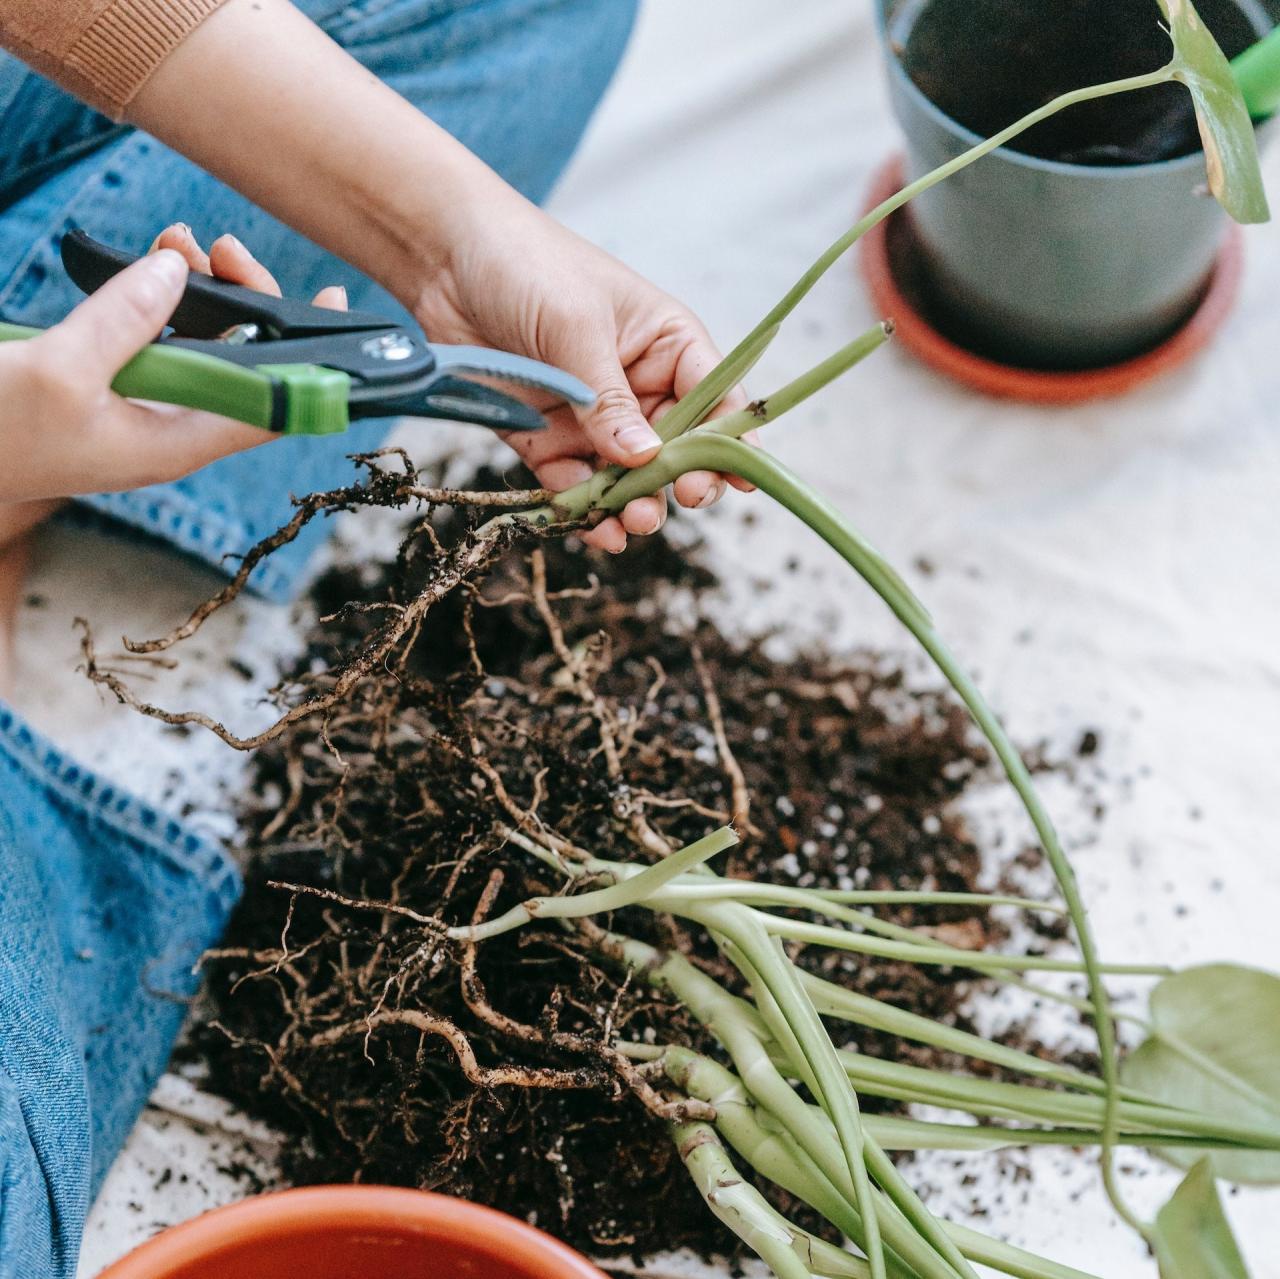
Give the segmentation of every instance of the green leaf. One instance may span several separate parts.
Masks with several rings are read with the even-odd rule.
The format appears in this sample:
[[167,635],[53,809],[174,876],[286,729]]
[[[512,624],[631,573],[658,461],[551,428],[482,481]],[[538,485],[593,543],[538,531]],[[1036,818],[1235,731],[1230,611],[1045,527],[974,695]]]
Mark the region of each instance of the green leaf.
[[[1227,963],[1190,969],[1162,980],[1153,990],[1150,1001],[1151,1036],[1125,1061],[1121,1076],[1126,1084],[1170,1105],[1193,1109],[1280,1134],[1280,976]],[[1214,1152],[1209,1158],[1215,1175],[1236,1182],[1280,1183],[1280,1153],[1269,1151]],[[1200,1152],[1166,1147],[1157,1153],[1179,1167],[1190,1168]]]
[[1270,214],[1260,172],[1253,124],[1229,63],[1189,0],[1158,0],[1168,20],[1175,53],[1170,65],[1176,78],[1186,86],[1192,95],[1207,166],[1210,189],[1223,208],[1239,223],[1267,222]]
[[1249,1279],[1248,1273],[1219,1199],[1209,1161],[1206,1157],[1195,1165],[1157,1216],[1152,1239],[1162,1279]]

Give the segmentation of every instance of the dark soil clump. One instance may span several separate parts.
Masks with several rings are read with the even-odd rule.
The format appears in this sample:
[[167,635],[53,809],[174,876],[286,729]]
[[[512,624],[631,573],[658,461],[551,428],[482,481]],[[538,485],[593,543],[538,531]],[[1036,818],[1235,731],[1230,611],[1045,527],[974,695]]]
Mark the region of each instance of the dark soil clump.
[[[257,754],[257,785],[245,817],[248,891],[221,950],[206,959],[208,1008],[188,1050],[209,1066],[209,1084],[286,1134],[283,1174],[294,1183],[364,1181],[423,1186],[477,1199],[533,1221],[593,1255],[646,1254],[687,1244],[703,1254],[736,1252],[736,1244],[701,1203],[664,1130],[593,1047],[613,1037],[718,1050],[681,1010],[597,957],[584,933],[541,922],[474,948],[475,979],[467,979],[467,956],[440,944],[429,920],[466,924],[563,882],[498,832],[515,807],[563,839],[606,856],[652,861],[654,840],[687,843],[727,820],[744,785],[753,800],[743,840],[721,873],[830,887],[976,889],[982,856],[954,811],[954,802],[987,765],[962,712],[947,696],[908,692],[901,673],[876,657],[770,659],[763,643],[730,641],[706,619],[677,635],[663,625],[672,592],[698,599],[715,581],[694,559],[657,537],[617,559],[590,556],[571,542],[509,552],[480,586],[435,608],[405,661],[369,676],[324,728],[304,722]],[[321,614],[300,671],[331,663],[378,626],[386,600],[402,600],[432,567],[431,535],[421,530],[396,563],[378,571],[332,571],[313,592]],[[958,972],[814,952],[798,956],[850,986],[956,1026],[972,982]],[[704,937],[638,908],[601,921],[655,944],[680,948],[728,983],[734,976]],[[908,907],[887,916],[972,948],[1000,941],[1002,930],[983,912]],[[857,1039],[860,1050],[938,1066],[939,1053],[868,1032]]]

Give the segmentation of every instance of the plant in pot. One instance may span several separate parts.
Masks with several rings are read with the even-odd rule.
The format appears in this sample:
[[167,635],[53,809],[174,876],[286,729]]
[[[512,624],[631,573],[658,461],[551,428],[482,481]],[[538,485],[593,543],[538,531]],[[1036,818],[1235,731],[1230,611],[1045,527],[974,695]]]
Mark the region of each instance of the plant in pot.
[[[237,594],[256,565],[318,514],[337,508],[455,503],[498,510],[452,547],[439,546],[417,593],[378,608],[360,649],[335,668],[310,675],[303,692],[270,728],[243,738],[203,711],[172,712],[145,702],[84,643],[88,675],[140,711],[171,724],[200,724],[241,750],[267,745],[318,719],[325,744],[384,673],[396,677],[430,610],[484,572],[513,542],[564,533],[699,468],[739,474],[795,515],[838,552],[913,634],[966,706],[1020,798],[1060,887],[1061,904],[1005,901],[1019,908],[1062,910],[1074,927],[1080,959],[967,951],[873,913],[886,897],[722,877],[707,866],[738,839],[727,825],[677,848],[632,814],[619,814],[607,848],[585,849],[540,819],[541,777],[528,795],[512,789],[486,752],[480,723],[430,716],[415,728],[451,758],[489,817],[479,849],[512,848],[555,887],[494,910],[496,885],[464,919],[448,919],[435,903],[352,899],[323,886],[287,885],[292,894],[316,894],[329,908],[372,913],[419,957],[454,956],[469,1007],[501,1034],[555,1056],[603,1064],[665,1125],[706,1204],[784,1279],[974,1279],[976,1264],[1022,1279],[1090,1279],[1084,1272],[944,1221],[931,1213],[888,1153],[892,1149],[986,1150],[1043,1143],[1097,1147],[1105,1186],[1117,1212],[1152,1245],[1165,1279],[1241,1278],[1246,1273],[1218,1202],[1214,1176],[1280,1181],[1279,979],[1226,966],[1169,975],[1163,967],[1103,964],[1066,854],[1022,758],[922,604],[852,524],[780,463],[738,437],[778,418],[882,346],[892,329],[879,324],[787,386],[743,411],[712,419],[710,412],[751,367],[819,278],[855,243],[902,206],[1068,107],[1175,81],[1189,91],[1210,165],[1210,188],[1231,214],[1247,220],[1265,215],[1252,127],[1223,55],[1185,0],[1167,0],[1172,58],[1160,68],[1064,94],[892,193],[830,247],[715,371],[656,424],[665,445],[656,460],[629,473],[611,467],[564,494],[460,493],[423,487],[415,472],[374,469],[369,485],[303,499],[293,522],[247,555],[230,587],[167,636],[127,646],[136,654],[170,650]],[[1079,1010],[1096,1028],[1099,1075],[1055,1064],[853,992],[796,964],[795,946],[969,970],[1024,984],[1036,970],[1079,973],[1088,985],[1085,997],[1043,992]],[[588,1038],[504,1015],[476,979],[476,952],[510,934],[547,925],[563,930],[580,952],[673,1000],[717,1045],[712,1054],[678,1041]],[[489,1080],[452,1023],[426,1009],[389,1004],[389,988],[355,1020],[313,1027],[301,1048],[319,1053],[400,1028],[446,1040],[467,1071]],[[872,1059],[834,1042],[828,1026],[879,1027],[1021,1076],[1022,1082],[994,1081],[977,1073]],[[1155,1151],[1191,1170],[1154,1222],[1142,1221],[1125,1202],[1113,1154],[1121,1144]],[[1148,1040],[1121,1072],[1106,973],[1163,975],[1142,1025]],[[579,699],[607,760],[616,756],[618,726],[594,692],[586,656],[559,637],[557,679]],[[715,971],[616,923],[623,911],[692,928],[720,957]],[[852,1241],[844,1250],[784,1217],[733,1169],[737,1158]],[[977,1123],[864,1116],[859,1097],[883,1097],[959,1111]],[[563,1069],[549,1067],[539,1076],[547,1087],[576,1086]],[[545,586],[532,593],[555,640]],[[394,710],[379,704],[380,723],[405,725]],[[288,953],[264,957],[278,974]]]
[[[1193,98],[1171,81],[1155,0],[1071,0],[1052,12],[1011,0],[880,0],[891,103],[906,136],[906,154],[880,182],[911,181],[962,154],[978,140],[1062,94],[1083,91],[1076,104],[1012,138],[991,161],[924,195],[895,224],[877,262],[873,288],[908,296],[912,323],[903,335],[946,368],[993,388],[1051,399],[1124,388],[1189,353],[1223,317],[1238,274],[1239,238],[1221,208],[1205,196],[1206,171],[1221,159],[1211,147],[1202,151]],[[1236,58],[1272,31],[1280,10],[1271,0],[1201,0],[1197,39],[1215,38],[1228,57]],[[1241,223],[1265,218],[1265,202],[1242,195],[1229,211]],[[1131,94],[1099,97],[1085,86],[1122,77]],[[1203,80],[1202,94],[1223,94],[1230,88],[1220,63],[1215,81]],[[937,360],[943,341],[972,357]]]

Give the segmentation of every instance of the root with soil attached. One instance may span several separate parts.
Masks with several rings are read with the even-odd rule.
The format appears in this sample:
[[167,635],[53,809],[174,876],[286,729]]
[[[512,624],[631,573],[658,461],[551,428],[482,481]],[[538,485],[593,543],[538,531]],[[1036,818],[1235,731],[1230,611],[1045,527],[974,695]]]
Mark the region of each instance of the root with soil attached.
[[[248,821],[248,892],[224,946],[206,957],[209,1005],[191,1044],[215,1086],[290,1134],[283,1171],[293,1180],[369,1179],[443,1188],[531,1216],[596,1253],[690,1245],[704,1253],[737,1247],[704,1208],[665,1129],[715,1119],[715,1103],[682,1091],[657,1057],[670,1044],[718,1056],[717,1040],[682,1004],[619,958],[617,928],[660,953],[679,953],[741,995],[747,984],[699,927],[633,906],[599,922],[545,920],[480,944],[448,937],[531,898],[592,887],[595,871],[569,885],[562,870],[600,855],[652,865],[716,824],[735,823],[745,842],[732,851],[734,876],[790,880],[798,857],[819,888],[973,890],[981,858],[949,806],[986,763],[957,710],[938,697],[908,697],[898,674],[869,661],[841,667],[816,657],[776,663],[757,645],[735,646],[704,620],[687,636],[656,626],[652,595],[676,587],[702,594],[715,584],[707,572],[659,538],[634,553],[623,574],[612,559],[590,571],[580,548],[559,543],[490,546],[462,572],[458,559],[476,546],[466,510],[420,516],[396,560],[374,584],[337,569],[318,584],[313,642],[289,684],[304,693],[271,730],[242,740],[214,722],[224,741],[261,747]],[[968,982],[953,970],[928,973],[907,962],[862,963],[814,949],[798,956],[813,972],[957,1024]],[[369,486],[331,495],[334,509],[448,496],[405,467],[388,478],[372,458]],[[1003,934],[986,912],[903,904],[888,916],[903,927],[966,919],[987,942]],[[949,1054],[865,1029],[861,1051],[929,1064],[949,1064]],[[830,1240],[839,1236],[796,1197],[759,1179],[772,1204]],[[209,606],[168,636],[130,650],[165,651],[200,627]],[[86,637],[90,673],[133,703],[118,674],[99,667]],[[311,654],[351,654],[317,677]],[[205,720],[143,708],[177,723]],[[771,801],[752,814],[752,793]]]

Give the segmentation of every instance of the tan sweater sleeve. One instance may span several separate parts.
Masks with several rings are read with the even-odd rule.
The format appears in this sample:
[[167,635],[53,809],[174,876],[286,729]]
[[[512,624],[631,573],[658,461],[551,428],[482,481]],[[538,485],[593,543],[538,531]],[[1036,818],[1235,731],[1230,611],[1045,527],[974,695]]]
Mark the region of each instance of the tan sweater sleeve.
[[26,63],[104,113],[117,120],[154,71],[184,38],[225,0],[0,0],[0,44]]

